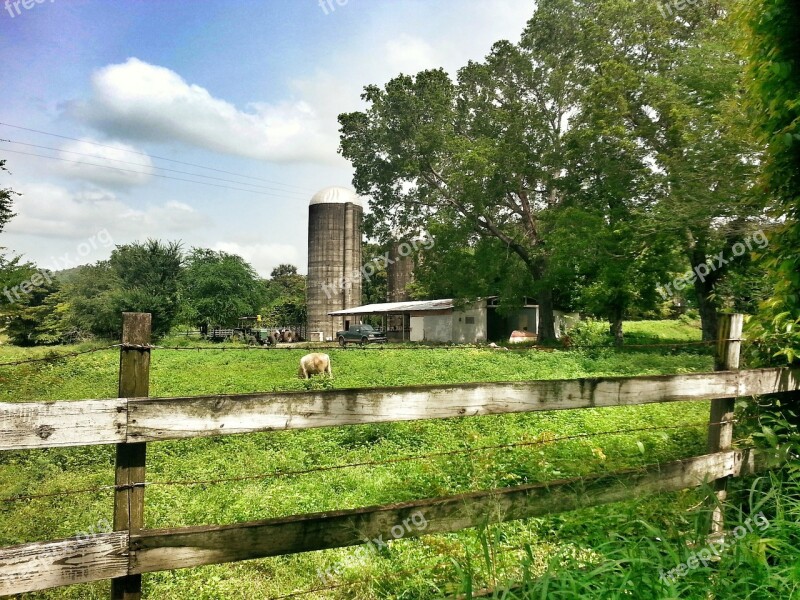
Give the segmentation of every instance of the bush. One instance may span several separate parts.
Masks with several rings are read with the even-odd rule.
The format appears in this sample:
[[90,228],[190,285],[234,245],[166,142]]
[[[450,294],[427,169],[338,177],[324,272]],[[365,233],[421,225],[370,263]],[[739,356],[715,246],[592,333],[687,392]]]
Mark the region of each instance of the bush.
[[608,347],[613,346],[614,340],[609,331],[609,326],[607,322],[591,318],[587,318],[578,322],[575,326],[568,330],[568,334],[564,339],[569,346],[576,347]]

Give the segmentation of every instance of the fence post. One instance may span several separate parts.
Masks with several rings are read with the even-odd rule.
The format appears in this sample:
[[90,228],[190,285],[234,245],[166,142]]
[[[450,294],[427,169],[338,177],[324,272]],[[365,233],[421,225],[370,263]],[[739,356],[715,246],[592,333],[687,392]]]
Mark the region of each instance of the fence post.
[[[744,315],[740,314],[721,314],[719,318],[715,363],[715,371],[739,370],[740,360],[741,338],[743,329]],[[708,453],[715,453],[732,449],[734,411],[735,405],[735,398],[724,398],[711,401],[710,420],[708,435]],[[711,530],[711,535],[722,535],[724,526],[724,519],[721,504],[727,497],[727,484],[728,478],[723,478],[714,481],[714,489],[716,494],[717,502],[712,515]]]
[[[114,530],[132,532],[142,529],[144,524],[144,488],[141,484],[145,482],[146,443],[116,444],[115,478],[116,488],[114,499]],[[146,397],[149,395],[150,344],[151,338],[151,315],[147,313],[123,313],[122,343],[120,357],[118,398]],[[112,580],[111,595],[112,600],[137,600],[141,598],[142,582],[141,575],[129,575]]]

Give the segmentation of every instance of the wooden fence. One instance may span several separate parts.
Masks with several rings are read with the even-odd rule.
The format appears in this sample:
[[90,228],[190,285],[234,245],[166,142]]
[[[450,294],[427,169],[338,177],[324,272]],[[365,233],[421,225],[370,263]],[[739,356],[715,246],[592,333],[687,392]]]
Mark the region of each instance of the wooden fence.
[[[800,370],[772,369],[737,371],[740,317],[723,318],[717,372],[681,375],[428,386],[172,398],[148,398],[150,355],[150,315],[126,313],[120,362],[119,399],[0,404],[0,450],[11,450],[117,444],[114,531],[88,537],[22,544],[0,549],[0,596],[112,578],[112,598],[141,598],[141,574],[159,571],[355,545],[387,531],[422,510],[428,523],[424,534],[450,532],[487,524],[550,514],[629,499],[637,495],[682,490],[715,481],[718,495],[724,499],[726,478],[749,475],[774,465],[767,453],[731,447],[733,398],[800,391]],[[256,432],[529,412],[638,405],[693,400],[710,400],[709,454],[672,462],[599,475],[340,511],[292,516],[245,523],[150,530],[144,528],[145,452],[149,442]],[[405,537],[423,534],[412,530]]]

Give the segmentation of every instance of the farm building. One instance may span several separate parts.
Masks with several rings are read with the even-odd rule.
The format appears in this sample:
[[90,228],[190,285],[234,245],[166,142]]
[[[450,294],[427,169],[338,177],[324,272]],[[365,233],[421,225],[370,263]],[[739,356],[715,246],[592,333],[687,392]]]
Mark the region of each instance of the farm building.
[[[490,341],[507,341],[513,331],[527,331],[537,335],[538,329],[538,306],[526,300],[525,305],[510,315],[503,315],[498,312],[498,298],[492,297],[461,305],[452,299],[428,300],[372,304],[331,312],[330,316],[343,318],[346,326],[364,317],[371,316],[383,317],[385,323],[403,323],[403,327],[391,326],[387,328],[387,335],[391,341],[401,341],[459,343],[484,343]],[[558,332],[562,331],[569,322],[577,319],[577,315],[556,311],[556,327]]]

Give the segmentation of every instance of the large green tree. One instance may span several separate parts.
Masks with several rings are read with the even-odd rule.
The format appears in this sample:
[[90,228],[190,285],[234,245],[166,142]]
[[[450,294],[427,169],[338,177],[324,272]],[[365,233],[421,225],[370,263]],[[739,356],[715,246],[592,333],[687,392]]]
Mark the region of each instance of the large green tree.
[[574,3],[567,0],[542,1],[520,45],[499,41],[484,62],[468,64],[453,82],[443,70],[426,70],[414,76],[399,75],[383,87],[368,85],[362,97],[369,105],[366,111],[341,115],[341,152],[355,167],[354,185],[359,192],[371,198],[372,217],[389,229],[452,224],[470,240],[495,239],[517,256],[529,276],[541,308],[539,330],[542,340],[555,338],[552,295],[554,282],[549,279],[546,213],[557,208],[563,200],[563,181],[567,174],[563,149],[569,115],[578,108],[587,72],[576,58],[583,49]]
[[119,246],[113,251],[108,263],[118,284],[116,295],[119,312],[152,312],[152,328],[154,336],[163,336],[169,332],[179,312],[179,286],[182,273],[183,256],[180,242],[165,242],[149,239],[142,243],[137,242]]
[[239,317],[255,315],[263,304],[265,290],[263,283],[251,265],[239,256],[207,249],[196,248],[191,251],[186,259],[186,268],[182,278],[181,289],[182,319],[197,326],[217,326],[228,327],[236,325]]

